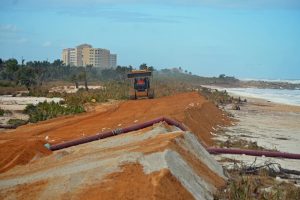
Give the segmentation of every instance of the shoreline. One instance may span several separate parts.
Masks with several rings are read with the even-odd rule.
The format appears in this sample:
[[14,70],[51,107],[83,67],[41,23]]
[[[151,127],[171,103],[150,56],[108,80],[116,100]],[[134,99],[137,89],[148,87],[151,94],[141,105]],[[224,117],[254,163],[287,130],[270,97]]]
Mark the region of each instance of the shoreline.
[[[237,140],[245,140],[251,142],[256,142],[258,146],[268,149],[291,153],[300,153],[300,106],[282,104],[271,102],[267,100],[258,98],[252,98],[236,95],[232,95],[235,97],[240,97],[242,100],[247,98],[247,102],[240,105],[240,110],[232,110],[230,105],[224,107],[224,110],[232,114],[237,121],[234,125],[225,129],[223,133],[219,133],[215,138],[216,141]],[[241,155],[219,155],[215,157],[218,160],[227,159],[231,159],[245,163],[250,164],[257,161],[258,163],[271,162],[279,163],[284,168],[300,171],[300,160],[283,159],[260,157]],[[228,167],[233,163],[230,162],[225,162],[222,164]]]
[[[250,89],[265,90],[262,88],[254,88],[250,87],[246,88],[230,88],[221,86],[209,85],[201,85],[201,87],[207,87],[205,88],[215,89],[220,91],[224,91],[225,90],[230,96],[237,97],[237,98],[240,97],[243,99],[251,99],[256,100],[262,102],[274,104],[278,104],[280,105],[289,107],[290,106],[295,107],[293,106],[300,107],[300,103],[298,100],[297,103],[289,102],[285,102],[278,100],[278,98],[268,98],[263,96],[263,94],[258,94],[242,92],[242,93],[239,91],[230,91],[233,89]],[[277,89],[270,89],[272,90],[277,91],[281,91],[283,90]],[[292,91],[294,91],[293,89]],[[299,95],[298,93],[297,95]]]
[[230,96],[237,97],[241,97],[241,99],[247,99],[247,103],[252,105],[254,106],[258,106],[263,110],[267,111],[267,110],[271,111],[286,112],[295,112],[300,113],[300,105],[294,105],[286,104],[282,103],[272,102],[268,100],[261,98],[248,97],[244,96],[235,95],[231,93],[229,93]]

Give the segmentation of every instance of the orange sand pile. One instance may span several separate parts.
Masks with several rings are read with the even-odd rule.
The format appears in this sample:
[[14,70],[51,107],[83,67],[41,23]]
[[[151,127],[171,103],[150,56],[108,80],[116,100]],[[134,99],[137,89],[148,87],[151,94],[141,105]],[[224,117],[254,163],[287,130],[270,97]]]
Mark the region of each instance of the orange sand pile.
[[34,158],[36,158],[51,154],[51,151],[44,147],[44,141],[38,140],[19,140],[15,139],[4,143],[1,145],[0,152],[1,157],[0,162],[0,173],[4,172],[16,165],[22,165],[27,163]]
[[210,132],[213,131],[212,127],[219,125],[229,125],[229,120],[219,109],[196,92],[191,92],[155,99],[147,99],[132,101],[127,101],[116,104],[96,107],[94,111],[74,116],[62,117],[35,124],[31,124],[23,126],[12,132],[1,134],[0,139],[1,148],[0,155],[0,172],[6,171],[16,165],[25,164],[31,160],[36,154],[44,155],[50,153],[44,149],[43,144],[48,143],[54,144],[73,139],[79,138],[117,128],[125,127],[137,123],[144,122],[162,116],[169,117],[184,123],[199,139],[199,140],[207,145],[213,145]]
[[[22,167],[17,167],[0,175],[2,182],[0,189],[0,198],[35,199],[51,198],[56,199],[193,199],[194,195],[182,180],[194,181],[187,178],[190,177],[201,177],[208,187],[218,188],[224,186],[225,181],[220,173],[212,167],[213,163],[209,162],[212,165],[207,165],[208,157],[198,151],[203,156],[201,160],[199,155],[194,154],[193,149],[190,145],[191,140],[187,140],[189,133],[176,130],[163,123],[145,129],[101,140],[60,151],[57,151],[43,159],[39,159]],[[200,186],[200,180],[199,185],[191,184],[189,186],[199,189],[198,191],[208,192]],[[150,172],[146,169],[150,169],[148,163],[152,166],[161,166]],[[170,151],[178,154],[174,157],[170,157]],[[168,163],[167,165],[162,165],[161,159]],[[186,165],[175,164],[184,162],[188,167],[182,167]],[[192,176],[187,175],[188,169]],[[157,155],[152,159],[148,158],[154,155]],[[116,168],[118,165],[121,169]]]
[[123,166],[123,171],[111,174],[103,181],[97,185],[91,185],[88,189],[83,191],[78,195],[79,199],[117,199],[115,200],[124,199],[161,199],[168,200],[181,199],[190,200],[194,199],[193,197],[170,172],[169,170],[165,169],[158,172],[154,172],[148,175],[144,174],[143,170],[141,165],[137,164],[130,164]]

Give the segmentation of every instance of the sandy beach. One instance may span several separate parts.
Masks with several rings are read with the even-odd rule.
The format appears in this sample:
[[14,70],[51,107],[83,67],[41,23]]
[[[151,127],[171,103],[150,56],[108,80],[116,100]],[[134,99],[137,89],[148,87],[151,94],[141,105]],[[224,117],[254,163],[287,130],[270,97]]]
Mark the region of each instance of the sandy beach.
[[[27,121],[29,117],[29,116],[23,113],[23,111],[26,107],[27,105],[31,104],[36,105],[41,102],[49,102],[53,101],[57,103],[63,100],[62,98],[56,98],[36,97],[24,97],[18,96],[20,97],[15,97],[11,95],[0,95],[0,109],[2,109],[9,112],[6,113],[2,116],[0,116],[0,126],[4,126],[8,125],[8,121],[11,119],[18,119]],[[4,131],[6,129],[0,128],[0,132]]]
[[[300,153],[300,106],[295,106],[270,102],[270,101],[262,99],[243,97],[241,95],[241,99],[247,98],[247,103],[245,103],[240,106],[241,110],[232,110],[230,105],[224,107],[226,111],[234,115],[234,118],[238,120],[230,127],[226,128],[224,133],[221,133],[214,139],[223,141],[230,140],[245,140],[258,143],[256,144],[266,149],[292,153]],[[272,162],[279,163],[281,167],[296,170],[300,170],[300,160],[266,158],[264,157],[257,157],[242,155],[222,155],[215,157],[219,160],[223,158],[229,158],[242,161],[248,164],[255,162],[259,164],[266,162]],[[232,163],[225,162],[224,165],[232,165]]]

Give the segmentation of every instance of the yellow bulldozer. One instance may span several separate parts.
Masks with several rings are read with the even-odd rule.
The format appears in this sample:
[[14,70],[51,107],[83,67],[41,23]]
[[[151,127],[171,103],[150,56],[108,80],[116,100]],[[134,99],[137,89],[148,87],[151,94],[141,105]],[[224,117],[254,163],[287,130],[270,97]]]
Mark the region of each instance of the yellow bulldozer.
[[150,86],[150,79],[152,82],[153,77],[152,76],[152,71],[144,70],[132,70],[131,72],[127,74],[127,76],[131,81],[131,86],[129,93],[129,98],[133,100],[141,98],[147,98],[151,99],[154,98],[154,91]]

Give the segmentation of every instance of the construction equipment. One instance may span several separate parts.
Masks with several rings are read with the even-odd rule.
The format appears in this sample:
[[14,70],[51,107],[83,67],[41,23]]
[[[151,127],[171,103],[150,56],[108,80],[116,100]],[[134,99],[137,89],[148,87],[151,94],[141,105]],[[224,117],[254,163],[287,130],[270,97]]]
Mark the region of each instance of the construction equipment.
[[127,76],[131,81],[131,86],[132,84],[133,88],[130,88],[129,95],[132,100],[145,97],[150,99],[154,98],[154,91],[150,86],[150,79],[152,79],[152,72],[147,70],[132,70],[131,73],[128,73]]

